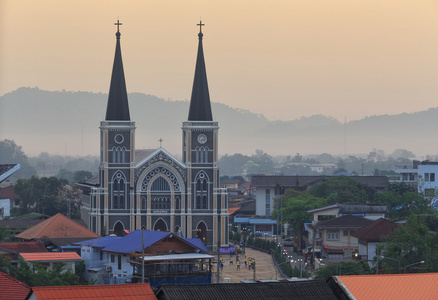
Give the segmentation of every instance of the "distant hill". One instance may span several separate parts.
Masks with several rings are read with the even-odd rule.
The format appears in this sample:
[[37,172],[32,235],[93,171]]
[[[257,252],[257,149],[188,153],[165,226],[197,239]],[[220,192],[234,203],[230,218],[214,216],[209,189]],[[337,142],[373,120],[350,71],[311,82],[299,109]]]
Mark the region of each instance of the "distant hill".
[[[235,153],[252,154],[258,148],[272,155],[284,154],[288,155],[318,153],[344,154],[345,144],[345,133],[347,133],[347,153],[367,153],[374,148],[385,150],[389,153],[399,148],[407,149],[417,154],[437,154],[438,142],[435,131],[438,126],[438,108],[432,108],[426,111],[408,114],[373,116],[357,121],[348,122],[346,126],[331,117],[319,115],[304,117],[291,121],[269,121],[262,115],[258,115],[246,110],[232,108],[221,103],[212,103],[214,119],[219,122],[220,130],[219,148],[221,154],[231,154]],[[33,155],[43,152],[73,155],[99,154],[99,126],[105,115],[107,95],[100,93],[60,91],[46,91],[35,88],[21,88],[0,97],[0,139],[13,139],[27,153]],[[129,98],[131,117],[136,123],[136,148],[158,148],[160,138],[164,138],[163,147],[178,156],[181,152],[181,125],[187,118],[189,105],[188,101],[170,101],[139,93],[130,93]]]

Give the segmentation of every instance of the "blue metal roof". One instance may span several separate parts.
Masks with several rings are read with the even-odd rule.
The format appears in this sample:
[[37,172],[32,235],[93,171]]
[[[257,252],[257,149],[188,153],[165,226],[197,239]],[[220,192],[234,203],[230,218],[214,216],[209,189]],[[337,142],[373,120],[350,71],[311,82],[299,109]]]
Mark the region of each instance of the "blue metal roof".
[[208,250],[204,243],[198,238],[192,238],[188,239],[183,239],[185,240],[189,243],[196,247],[205,252],[208,252]]
[[[109,245],[101,250],[105,251],[124,253],[128,253],[138,251],[138,252],[142,251],[142,230],[136,230],[131,233],[121,238],[116,242]],[[146,248],[159,241],[163,239],[172,233],[168,232],[144,230],[144,247]]]
[[115,236],[104,236],[106,237],[102,237],[94,239],[74,243],[74,245],[81,245],[79,246],[86,245],[88,246],[102,248],[108,246],[118,240],[122,238],[123,237]]

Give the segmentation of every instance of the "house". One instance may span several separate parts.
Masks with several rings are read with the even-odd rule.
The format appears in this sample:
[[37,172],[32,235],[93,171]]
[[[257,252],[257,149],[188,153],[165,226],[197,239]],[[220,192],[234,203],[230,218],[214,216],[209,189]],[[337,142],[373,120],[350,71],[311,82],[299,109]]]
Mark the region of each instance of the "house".
[[371,275],[360,275],[338,276],[334,276],[327,281],[329,286],[335,293],[338,299],[354,299],[358,300],[379,299],[409,300],[416,299],[428,300],[437,299],[438,291],[438,273],[417,273],[415,274],[393,274]]
[[55,299],[74,300],[74,299],[87,300],[113,299],[134,300],[142,299],[147,300],[155,300],[157,299],[154,294],[148,283],[140,283],[136,284],[114,285],[88,285],[66,286],[56,286],[34,287],[32,288],[33,292],[32,296],[28,299],[33,300],[51,300]]
[[338,299],[325,281],[319,280],[310,280],[308,281],[263,282],[244,283],[197,285],[164,285],[159,288],[156,293],[157,299],[162,300],[184,300],[188,299],[195,300],[221,300],[225,299],[230,300],[262,299],[267,300],[274,299],[279,300],[283,299],[292,300],[333,300]]
[[27,300],[31,296],[32,292],[31,288],[27,285],[12,277],[0,271],[0,299],[15,300]]
[[358,239],[352,236],[353,233],[363,227],[373,222],[372,220],[348,214],[336,218],[318,222],[312,227],[315,234],[312,245],[308,247],[308,253],[311,252],[313,257],[325,258],[328,263],[342,259],[351,259],[354,254],[358,252]]
[[[173,233],[168,232],[144,230],[144,234],[142,238],[142,230],[137,230],[123,237],[109,236],[77,243],[81,248],[81,254],[86,266],[87,278],[92,279],[102,284],[115,284],[133,282],[139,282],[142,277],[142,247],[144,251],[144,277],[151,283],[151,287],[155,289],[161,284],[168,283],[211,283],[211,267],[214,256],[208,254],[208,250],[200,239],[184,239]],[[144,241],[144,248],[141,246]]]
[[[312,186],[328,180],[334,176],[325,176],[321,175],[317,176],[301,176],[297,175],[291,176],[276,176],[254,175],[251,179],[252,186],[256,188],[256,215],[261,216],[270,216],[275,207],[275,199],[279,198],[283,195],[285,190],[289,189],[293,189],[302,191],[310,189]],[[389,184],[388,178],[385,176],[349,176],[349,178],[353,179],[363,186],[366,186],[373,189],[377,192],[381,192],[387,188]]]
[[20,202],[20,200],[19,196],[14,193],[14,185],[10,185],[0,189],[0,209],[4,208],[3,209],[3,213],[0,216],[0,220],[4,219],[4,217],[10,217],[11,215],[11,209],[12,209],[19,206]]
[[370,266],[375,265],[373,260],[376,255],[376,248],[377,244],[382,243],[384,238],[395,231],[397,225],[387,219],[381,218],[363,227],[352,234],[352,236],[358,239],[359,246],[358,251],[360,258],[368,262]]
[[75,270],[75,265],[81,261],[81,257],[77,253],[73,252],[35,252],[33,253],[20,253],[19,256],[23,258],[28,264],[34,263],[38,263],[42,265],[46,268],[49,269],[53,268],[54,265],[58,263],[65,263],[65,266],[63,268],[64,271],[71,270],[74,274]]
[[[303,237],[303,247],[313,247],[314,240],[313,236],[316,224],[320,222],[336,218],[348,214],[362,217],[366,219],[372,220],[376,220],[380,218],[384,218],[387,211],[387,207],[382,205],[366,205],[344,204],[335,204],[331,205],[307,211],[307,212],[312,214],[312,223],[304,224],[305,233]],[[318,246],[315,251],[319,252]]]
[[27,241],[41,241],[49,251],[80,251],[80,247],[70,247],[76,242],[97,238],[100,236],[83,226],[60,213],[59,213],[49,218],[26,230],[15,236],[17,238]]
[[0,243],[0,256],[6,257],[10,259],[12,264],[16,266],[19,254],[20,253],[25,253],[44,252],[48,252],[43,243],[34,241],[28,242],[8,242]]

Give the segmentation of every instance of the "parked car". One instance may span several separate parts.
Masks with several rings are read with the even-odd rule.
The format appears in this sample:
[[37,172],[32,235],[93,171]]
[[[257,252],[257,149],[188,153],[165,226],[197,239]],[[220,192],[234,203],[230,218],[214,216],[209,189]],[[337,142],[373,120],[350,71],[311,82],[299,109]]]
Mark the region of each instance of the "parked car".
[[283,245],[286,246],[293,246],[293,242],[292,238],[287,238],[285,239],[284,240]]

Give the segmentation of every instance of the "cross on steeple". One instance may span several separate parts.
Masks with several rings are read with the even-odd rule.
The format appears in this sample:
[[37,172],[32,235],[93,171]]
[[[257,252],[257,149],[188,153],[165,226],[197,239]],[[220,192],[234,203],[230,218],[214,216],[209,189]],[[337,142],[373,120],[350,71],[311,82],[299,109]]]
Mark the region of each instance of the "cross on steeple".
[[199,26],[200,26],[200,32],[202,32],[202,26],[205,26],[205,23],[204,25],[200,19],[200,23],[196,25]]
[[160,148],[162,148],[162,142],[164,141],[161,137],[158,141],[160,142]]
[[119,20],[116,21],[118,22],[113,24],[116,25],[117,25],[117,32],[119,32],[119,25],[121,25],[123,24],[119,22]]

